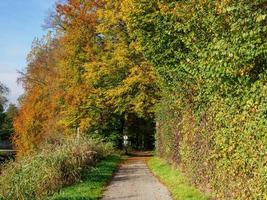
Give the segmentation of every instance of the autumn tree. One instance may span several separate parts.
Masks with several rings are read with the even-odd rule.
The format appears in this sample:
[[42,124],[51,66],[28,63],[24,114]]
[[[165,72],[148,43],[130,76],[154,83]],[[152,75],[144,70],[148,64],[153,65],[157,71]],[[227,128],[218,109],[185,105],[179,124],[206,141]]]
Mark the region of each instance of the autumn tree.
[[56,61],[58,56],[57,47],[57,41],[49,34],[41,40],[36,40],[33,42],[32,49],[28,56],[28,64],[25,72],[21,72],[21,76],[20,80],[24,88],[25,92],[22,98],[18,115],[15,120],[14,125],[16,132],[14,136],[14,143],[18,151],[18,156],[23,155],[29,151],[38,148],[38,144],[51,136],[56,135],[58,128],[58,123],[57,123],[59,111],[59,106],[61,94],[61,89],[57,83],[59,79]]
[[[108,124],[113,124],[110,126],[116,126],[126,118],[128,114],[133,113],[141,117],[148,117],[152,118],[153,113],[152,109],[157,99],[157,90],[156,81],[157,77],[151,66],[146,62],[141,51],[138,52],[138,46],[129,36],[125,22],[123,22],[122,16],[116,18],[116,12],[121,9],[118,2],[103,2],[99,3],[87,1],[82,2],[78,1],[70,1],[66,4],[60,4],[57,6],[58,18],[63,19],[62,24],[57,28],[64,33],[63,42],[68,48],[64,61],[65,62],[63,72],[69,77],[74,77],[63,80],[72,82],[68,84],[70,91],[66,92],[66,101],[67,105],[65,123],[75,128],[80,127],[85,131],[88,130],[100,131],[101,127],[106,127],[104,131],[111,128]],[[112,17],[107,14],[112,12]],[[112,9],[116,5],[116,9]]]
[[78,127],[82,134],[95,134],[104,136],[108,140],[118,140],[123,131],[127,131],[127,119],[133,115],[153,122],[153,107],[158,99],[157,75],[151,65],[147,63],[141,51],[138,43],[130,37],[126,24],[121,13],[120,1],[91,1],[69,0],[63,3],[58,3],[54,14],[50,22],[53,32],[42,40],[35,41],[31,52],[28,57],[28,65],[21,78],[25,91],[20,110],[15,123],[16,132],[15,143],[19,152],[26,152],[36,149],[39,143],[53,137],[63,137],[76,134]]
[[95,10],[99,7],[98,2],[88,1],[83,1],[73,0],[63,4],[58,4],[56,8],[56,15],[55,20],[59,21],[54,28],[55,28],[59,35],[63,35],[60,38],[60,42],[64,48],[62,51],[62,55],[59,61],[59,67],[61,74],[61,78],[60,83],[64,89],[62,101],[61,119],[60,123],[64,126],[73,134],[78,127],[80,127],[84,133],[91,121],[92,123],[95,117],[94,112],[96,111],[94,98],[95,88],[91,85],[85,84],[85,80],[84,76],[85,70],[85,63],[93,61],[97,52],[97,40],[95,31],[97,19]]
[[[113,1],[105,0],[103,2],[104,6],[98,9],[97,13],[100,21],[97,27],[97,33],[101,35],[100,40],[103,47],[102,56],[97,57],[97,62],[91,63],[86,67],[91,67],[93,64],[98,66],[97,74],[92,75],[100,78],[98,82],[104,84],[101,90],[104,91],[104,95],[103,104],[108,106],[109,110],[111,110],[115,113],[119,114],[126,131],[130,134],[131,123],[136,123],[138,118],[144,119],[144,123],[149,124],[149,121],[154,121],[154,106],[159,98],[159,89],[157,84],[158,76],[151,64],[147,62],[141,50],[140,45],[135,38],[131,37],[130,31],[127,25],[126,20],[122,11],[123,1],[119,0]],[[142,134],[151,135],[148,137],[153,137],[153,129]],[[141,133],[141,130],[137,131]]]

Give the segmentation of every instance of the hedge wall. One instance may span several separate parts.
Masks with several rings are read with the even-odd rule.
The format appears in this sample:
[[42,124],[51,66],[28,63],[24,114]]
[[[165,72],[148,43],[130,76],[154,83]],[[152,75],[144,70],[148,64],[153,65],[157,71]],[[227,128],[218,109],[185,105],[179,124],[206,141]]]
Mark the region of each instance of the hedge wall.
[[265,0],[225,0],[221,1],[209,0],[190,0],[186,1],[164,0],[131,0],[131,12],[126,13],[129,29],[133,30],[133,37],[140,42],[146,57],[155,67],[162,79],[161,85],[162,97],[157,107],[157,150],[159,155],[175,163],[184,169],[191,181],[204,190],[213,191],[215,198],[222,199],[267,199],[267,63],[267,4]]

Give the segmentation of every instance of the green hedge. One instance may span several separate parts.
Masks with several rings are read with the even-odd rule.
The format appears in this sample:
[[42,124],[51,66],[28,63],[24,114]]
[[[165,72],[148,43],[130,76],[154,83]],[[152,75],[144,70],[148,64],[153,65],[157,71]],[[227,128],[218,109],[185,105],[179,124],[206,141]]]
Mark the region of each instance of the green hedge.
[[139,40],[146,56],[154,65],[162,78],[161,88],[162,92],[162,99],[157,108],[157,149],[160,155],[180,165],[194,183],[204,190],[213,191],[215,197],[225,199],[267,199],[267,120],[267,17],[267,5],[265,0],[238,0],[219,1],[211,0],[167,1],[145,0],[141,2],[133,0],[132,12],[130,15],[129,26],[133,31],[132,36]]

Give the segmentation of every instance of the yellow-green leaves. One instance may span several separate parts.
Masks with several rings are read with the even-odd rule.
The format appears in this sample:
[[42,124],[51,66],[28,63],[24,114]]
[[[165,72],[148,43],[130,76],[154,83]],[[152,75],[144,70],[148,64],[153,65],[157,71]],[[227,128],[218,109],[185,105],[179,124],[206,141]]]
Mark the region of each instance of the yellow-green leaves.
[[[215,198],[228,199],[262,199],[266,198],[266,179],[265,175],[267,170],[261,151],[266,152],[267,136],[266,111],[266,91],[265,87],[267,74],[266,62],[267,44],[266,4],[263,0],[250,1],[240,0],[210,1],[202,0],[178,1],[172,0],[166,1],[146,0],[142,1],[131,0],[130,8],[124,7],[126,19],[131,30],[130,35],[140,43],[145,56],[157,70],[162,80],[161,89],[162,98],[157,107],[157,148],[160,155],[178,164],[183,168],[194,183],[205,189],[212,189],[215,194]],[[265,143],[265,150],[261,147]],[[124,0],[125,6],[128,1]]]
[[75,134],[79,128],[82,134],[98,132],[100,134],[111,135],[114,130],[118,132],[123,130],[121,122],[130,114],[146,118],[153,117],[153,109],[158,97],[157,76],[152,65],[148,64],[140,47],[140,43],[130,36],[128,26],[122,10],[122,1],[118,0],[92,1],[68,0],[56,5],[55,18],[51,20],[56,34],[48,40],[44,40],[37,48],[33,48],[25,76],[23,76],[26,93],[15,125],[16,129],[16,141],[17,149],[23,154],[36,148],[38,144],[52,136]]
[[257,22],[260,22],[266,19],[267,14],[261,14],[257,16],[256,19]]

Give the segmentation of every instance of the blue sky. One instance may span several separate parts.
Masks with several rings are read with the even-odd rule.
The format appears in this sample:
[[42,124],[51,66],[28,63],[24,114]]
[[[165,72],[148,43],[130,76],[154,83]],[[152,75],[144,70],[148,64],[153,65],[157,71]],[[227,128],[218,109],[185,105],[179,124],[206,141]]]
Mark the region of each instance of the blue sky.
[[26,57],[30,50],[32,41],[36,37],[41,37],[45,32],[42,27],[44,23],[45,18],[48,16],[50,11],[52,10],[56,0],[0,0],[0,82],[4,83],[10,90],[10,94],[8,96],[9,101],[16,104],[16,98],[23,93],[23,89],[16,82],[17,76],[18,78],[17,70],[22,70],[26,65]]

